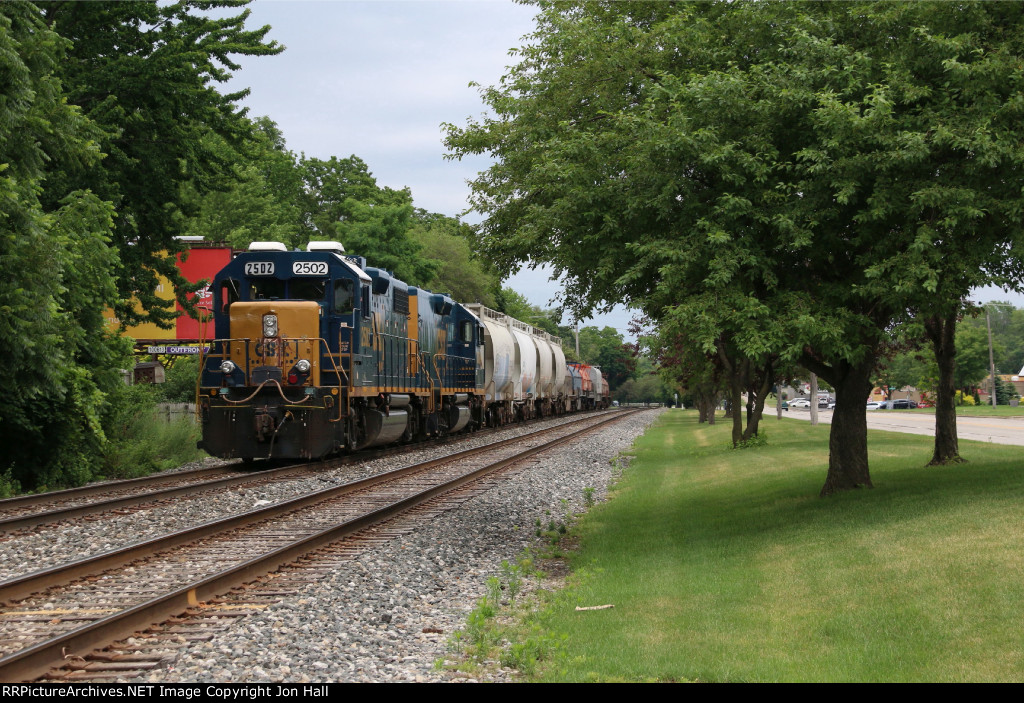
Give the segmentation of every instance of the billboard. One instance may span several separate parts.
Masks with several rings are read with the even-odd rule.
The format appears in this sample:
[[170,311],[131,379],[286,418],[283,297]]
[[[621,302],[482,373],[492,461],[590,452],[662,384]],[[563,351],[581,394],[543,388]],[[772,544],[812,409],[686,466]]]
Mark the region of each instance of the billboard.
[[[212,327],[201,329],[199,321],[186,315],[182,306],[176,302],[172,284],[161,275],[155,292],[158,298],[166,301],[165,306],[168,310],[174,309],[180,313],[171,329],[162,329],[153,323],[145,323],[127,328],[123,333],[136,339],[151,340],[195,340],[207,338],[212,332]],[[231,261],[233,251],[228,246],[193,246],[187,251],[176,254],[176,266],[185,279],[193,283],[203,280],[211,281],[218,271]],[[189,300],[197,300],[196,306],[207,315],[212,313],[213,298],[210,286],[206,285],[194,294],[188,294]],[[120,322],[109,308],[103,313],[111,329],[116,329]]]

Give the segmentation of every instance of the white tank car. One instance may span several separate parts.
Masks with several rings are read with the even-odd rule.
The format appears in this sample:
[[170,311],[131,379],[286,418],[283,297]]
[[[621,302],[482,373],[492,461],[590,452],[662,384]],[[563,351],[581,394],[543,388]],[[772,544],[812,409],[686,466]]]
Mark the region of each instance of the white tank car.
[[511,330],[511,319],[505,315],[479,304],[464,306],[472,312],[483,322],[485,329],[484,341],[485,369],[485,398],[488,403],[510,401],[515,397],[514,383],[520,376],[516,351],[516,343]]
[[589,369],[591,380],[591,392],[588,396],[596,402],[600,399],[602,388],[602,375],[600,369],[592,365]]
[[538,361],[537,389],[536,398],[543,400],[549,400],[555,395],[553,386],[554,380],[554,372],[553,365],[554,357],[548,333],[539,328],[532,327],[532,340],[536,346]]
[[564,384],[567,373],[565,358],[561,343],[561,338],[549,335],[548,337],[553,355],[553,367],[554,371],[553,390],[552,400],[558,404],[562,397]]
[[532,339],[532,326],[512,318],[512,332],[515,339],[520,372],[519,381],[515,388],[516,393],[515,400],[520,401],[534,398],[536,393],[537,367],[537,351]]
[[[485,384],[485,397],[488,405],[487,414],[489,424],[504,424],[515,419],[530,418],[536,414],[536,407],[539,359],[538,348],[533,339],[533,327],[479,304],[464,306],[484,322]],[[544,354],[550,359],[552,352],[547,349]]]

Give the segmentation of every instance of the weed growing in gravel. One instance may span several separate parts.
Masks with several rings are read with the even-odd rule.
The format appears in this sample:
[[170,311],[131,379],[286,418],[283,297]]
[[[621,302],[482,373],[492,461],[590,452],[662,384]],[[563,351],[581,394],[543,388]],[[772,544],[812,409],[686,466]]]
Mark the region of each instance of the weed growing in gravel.
[[12,478],[12,471],[9,469],[0,476],[0,499],[11,497],[20,493],[20,483]]
[[[538,662],[551,658],[562,646],[561,640],[545,633],[536,625],[528,622],[532,608],[516,609],[516,601],[524,587],[523,578],[528,575],[543,575],[536,571],[533,552],[527,548],[517,562],[502,561],[500,577],[489,577],[486,582],[487,591],[467,617],[465,628],[452,633],[448,640],[448,650],[462,659],[455,665],[441,660],[434,665],[441,668],[449,667],[465,670],[475,670],[489,662],[499,661],[502,666],[516,669],[528,675],[536,670]],[[503,591],[508,597],[506,606],[502,606],[500,599]]]
[[505,581],[506,589],[508,594],[510,607],[514,607],[515,600],[522,587],[522,571],[520,566],[512,564],[507,560],[503,560],[501,566],[502,576]]
[[521,574],[526,575],[532,574],[536,576],[543,576],[542,573],[534,571],[534,565],[535,565],[531,548],[527,547],[524,551],[523,555],[518,561],[518,565]]
[[587,509],[593,508],[595,501],[595,487],[585,487],[583,490],[583,495],[584,503]]
[[448,649],[455,654],[460,655],[464,652],[463,640],[464,634],[462,630],[456,630],[448,637]]
[[501,581],[497,577],[493,576],[486,580],[487,597],[493,605],[499,605],[501,601],[502,589]]

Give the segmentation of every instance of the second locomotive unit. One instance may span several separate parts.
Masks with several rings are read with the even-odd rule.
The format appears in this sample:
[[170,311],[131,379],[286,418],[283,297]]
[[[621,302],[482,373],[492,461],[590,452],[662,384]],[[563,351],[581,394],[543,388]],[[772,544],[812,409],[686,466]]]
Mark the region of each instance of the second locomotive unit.
[[470,309],[444,295],[410,286],[381,269],[368,267],[363,257],[346,255],[338,242],[311,242],[305,251],[289,251],[282,243],[255,242],[216,275],[213,281],[215,337],[201,369],[199,407],[202,425],[201,447],[214,456],[245,458],[319,458],[335,452],[435,436],[542,415],[607,405],[607,385],[596,368],[566,366],[559,339],[479,305]]

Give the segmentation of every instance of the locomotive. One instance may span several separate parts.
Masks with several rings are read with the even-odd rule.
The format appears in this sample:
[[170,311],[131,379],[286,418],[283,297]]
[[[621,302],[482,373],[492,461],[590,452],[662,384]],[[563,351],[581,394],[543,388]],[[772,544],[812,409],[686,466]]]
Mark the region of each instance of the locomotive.
[[566,363],[559,338],[480,305],[462,305],[446,295],[408,285],[384,270],[368,266],[364,258],[347,254],[339,242],[310,242],[305,251],[291,250],[277,242],[255,242],[220,271],[212,282],[215,337],[201,363],[198,411],[203,431],[199,446],[212,455],[227,458],[320,458],[337,452],[449,434],[536,417],[607,406],[607,384],[596,367]]

